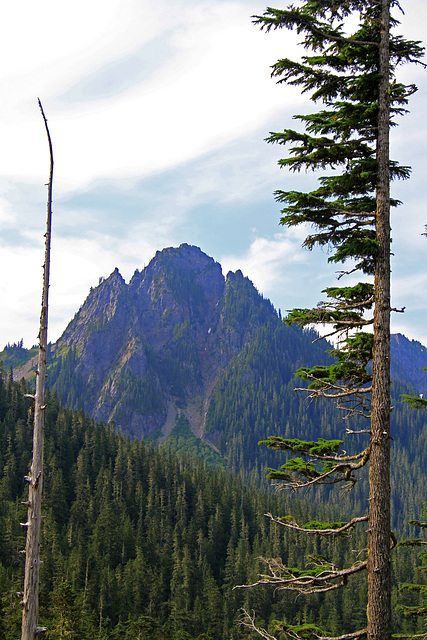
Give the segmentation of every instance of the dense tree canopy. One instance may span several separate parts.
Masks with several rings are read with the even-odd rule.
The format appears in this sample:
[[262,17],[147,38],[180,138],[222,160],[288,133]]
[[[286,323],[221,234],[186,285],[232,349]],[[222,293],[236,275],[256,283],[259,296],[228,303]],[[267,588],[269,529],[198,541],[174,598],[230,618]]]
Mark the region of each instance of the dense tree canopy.
[[[265,517],[265,513],[292,512],[299,522],[311,522],[316,510],[311,499],[307,502],[282,494],[269,494],[249,486],[249,480],[211,468],[189,456],[177,457],[168,446],[158,447],[149,442],[126,440],[111,428],[61,406],[55,394],[48,394],[45,422],[45,490],[40,602],[40,623],[48,628],[46,638],[79,640],[170,639],[225,640],[247,638],[248,632],[238,624],[240,607],[258,611],[263,624],[285,617],[301,624],[319,622],[338,633],[342,626],[358,628],[366,609],[366,594],[361,583],[357,591],[343,591],[337,599],[326,594],[309,601],[282,599],[261,590],[232,590],[235,584],[253,583],[264,564],[257,558],[273,556],[302,571],[305,557],[316,553],[330,556],[336,564],[353,556],[352,549],[364,543],[359,531],[335,541],[303,539]],[[0,638],[15,640],[19,635],[21,610],[19,593],[22,589],[24,560],[21,551],[26,541],[19,523],[25,519],[26,486],[23,479],[31,456],[31,401],[23,396],[29,391],[25,383],[12,382],[10,374],[0,374]],[[394,569],[399,582],[411,582],[415,564],[408,549],[394,559]],[[396,617],[396,628],[402,631],[417,629],[420,623]],[[339,520],[338,506],[326,510],[330,521]],[[418,606],[417,594],[407,593],[405,604]],[[425,485],[421,479],[413,502],[417,502]]]

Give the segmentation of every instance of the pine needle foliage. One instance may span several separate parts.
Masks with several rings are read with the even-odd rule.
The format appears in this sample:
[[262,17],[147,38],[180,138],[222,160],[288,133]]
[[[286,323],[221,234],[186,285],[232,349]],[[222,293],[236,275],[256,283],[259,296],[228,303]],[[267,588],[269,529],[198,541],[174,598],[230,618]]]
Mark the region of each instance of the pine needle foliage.
[[[419,594],[420,604],[411,606],[407,605],[398,605],[397,609],[406,616],[411,617],[420,617],[424,618],[424,629],[427,624],[427,584],[407,583],[400,584],[401,589]],[[427,400],[420,397],[403,394],[402,397],[411,407],[418,410],[423,409],[427,409]],[[399,542],[399,547],[414,548],[422,548],[427,549],[427,540],[424,538],[413,538]],[[421,574],[427,574],[427,551],[425,550],[418,554],[424,564],[417,567],[417,571]],[[407,524],[417,527],[424,531],[427,530],[427,521],[411,520]],[[422,515],[427,519],[427,502]],[[427,639],[427,629],[425,629],[425,633],[423,637]],[[427,368],[422,369],[427,371]]]
[[[290,457],[279,470],[269,469],[268,477],[294,489],[337,483],[352,487],[357,479],[357,472],[369,463],[370,483],[369,512],[337,528],[335,532],[350,532],[357,523],[369,521],[368,553],[362,551],[352,566],[341,569],[322,562],[320,574],[309,567],[297,577],[274,558],[269,564],[269,576],[260,576],[259,584],[271,583],[277,588],[312,594],[333,590],[346,584],[351,575],[368,569],[368,604],[366,628],[346,631],[339,639],[366,637],[370,640],[389,640],[391,636],[391,594],[390,550],[395,544],[390,527],[390,241],[390,210],[402,203],[390,197],[390,181],[409,178],[410,169],[389,157],[389,131],[406,112],[409,98],[416,90],[416,85],[404,85],[396,77],[397,67],[404,63],[420,63],[424,50],[419,42],[407,40],[392,32],[399,24],[389,9],[402,10],[397,0],[300,0],[283,9],[267,8],[263,15],[254,17],[254,22],[264,31],[288,28],[300,35],[304,53],[299,60],[280,59],[272,67],[272,77],[279,83],[297,87],[320,107],[318,111],[293,116],[299,128],[270,133],[266,142],[287,146],[288,155],[278,165],[293,172],[321,172],[315,188],[309,192],[276,190],[275,197],[282,206],[280,223],[287,227],[303,226],[307,233],[302,246],[309,250],[318,247],[328,249],[328,263],[344,265],[337,278],[347,277],[346,284],[325,288],[326,299],[314,308],[291,310],[284,322],[304,327],[321,324],[335,340],[331,364],[300,368],[296,374],[307,383],[302,388],[313,402],[323,397],[334,399],[346,417],[363,416],[370,420],[370,428],[347,432],[365,434],[365,443],[357,454],[348,455],[339,440],[306,442],[269,436],[267,447],[289,452]],[[316,626],[293,625],[284,620],[273,624],[271,632],[256,626],[254,615],[245,611],[242,623],[269,640],[277,637],[294,639],[332,637]],[[304,532],[304,526],[271,516],[276,522]],[[334,525],[320,522],[310,532],[334,531]]]
[[[425,582],[420,584],[408,583],[404,583],[400,585],[401,589],[413,592],[418,593],[420,597],[420,604],[413,606],[403,605],[399,605],[397,609],[405,615],[411,617],[423,617],[426,624],[427,612],[427,585]],[[419,555],[423,564],[417,567],[419,574],[427,574],[427,539],[423,538],[416,538],[399,542],[399,547],[415,547],[424,549]],[[419,528],[425,532],[427,529],[427,524],[426,520],[422,521],[418,520],[410,520],[408,524]],[[427,505],[426,503],[423,514],[424,518],[427,518]],[[427,638],[427,630],[424,624],[425,634]]]

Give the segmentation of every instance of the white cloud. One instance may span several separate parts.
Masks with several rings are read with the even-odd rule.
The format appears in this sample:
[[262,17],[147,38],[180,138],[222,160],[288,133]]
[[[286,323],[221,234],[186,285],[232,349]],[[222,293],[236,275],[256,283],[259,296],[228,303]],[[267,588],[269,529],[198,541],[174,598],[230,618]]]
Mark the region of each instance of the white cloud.
[[41,304],[43,252],[38,248],[30,249],[26,248],[1,246],[0,251],[0,270],[3,275],[0,282],[0,298],[4,301],[2,305],[0,339],[0,351],[7,342],[16,342],[23,337],[25,346],[31,346],[35,343],[39,329],[39,316]]
[[[283,104],[283,90],[270,80],[268,68],[279,52],[279,34],[264,35],[250,22],[250,7],[241,3],[225,2],[217,5],[182,3],[171,14],[170,3],[161,3],[154,9],[131,1],[129,8],[115,0],[109,0],[105,6],[97,0],[85,5],[79,0],[68,13],[55,2],[47,2],[44,12],[33,7],[27,15],[21,6],[19,14],[13,7],[2,23],[19,24],[19,16],[29,15],[18,45],[12,39],[10,26],[2,46],[9,50],[10,70],[0,80],[4,89],[3,114],[0,130],[4,151],[0,159],[0,171],[9,175],[41,177],[46,161],[46,144],[35,98],[38,94],[42,99],[52,133],[56,163],[56,186],[58,190],[88,183],[96,177],[107,176],[111,178],[148,173],[177,164],[213,149],[257,126]],[[125,92],[102,100],[85,100],[77,104],[57,102],[57,98],[78,79],[137,49],[161,32],[164,38],[156,46],[171,47],[173,54],[157,68],[153,55],[154,73],[144,82],[138,81]],[[299,92],[287,89],[286,103],[300,100]],[[26,51],[25,58],[18,52],[19,46]]]
[[[187,241],[201,243],[210,235],[209,253],[224,264],[224,271],[241,269],[277,307],[309,306],[321,298],[320,290],[329,284],[337,268],[326,265],[327,255],[302,250],[303,229],[276,233],[280,213],[269,193],[276,188],[296,188],[317,177],[278,172],[275,159],[283,156],[283,148],[264,145],[262,138],[291,124],[291,113],[310,110],[309,100],[290,87],[277,86],[270,76],[270,66],[281,56],[294,56],[296,37],[285,31],[262,33],[251,22],[251,14],[265,10],[258,0],[159,0],[155,3],[144,0],[77,0],[69,6],[55,0],[23,0],[3,6],[0,30],[0,54],[7,62],[0,72],[1,101],[0,220],[3,235],[0,265],[7,277],[0,285],[0,295],[9,302],[2,316],[0,341],[24,339],[29,346],[38,330],[45,187],[49,164],[46,136],[35,97],[41,96],[48,117],[54,145],[54,225],[50,333],[54,340],[101,276],[106,276],[117,266],[126,280],[151,259],[157,249]],[[403,163],[414,164],[413,180],[394,189],[405,204],[394,216],[394,295],[423,312],[426,287],[421,267],[427,240],[419,236],[427,222],[424,203],[425,145],[427,134],[424,115],[425,89],[411,99],[411,113],[393,133],[393,152]],[[405,5],[402,33],[417,39],[427,3],[415,0]],[[404,77],[425,86],[424,71],[415,67],[404,67]],[[421,322],[408,314],[407,329],[411,322],[419,333]]]
[[137,46],[151,39],[165,28],[164,23],[165,13],[146,0],[129,0],[125,3],[115,0],[76,0],[69,5],[53,0],[44,0],[37,5],[30,0],[22,0],[18,3],[8,3],[3,7],[0,31],[0,54],[9,64],[3,66],[2,79],[13,92],[15,102],[26,101],[29,95],[39,95],[40,89],[48,96],[61,91],[77,78],[104,63],[127,53]]
[[15,221],[15,216],[10,202],[4,197],[0,197],[0,225],[5,225],[3,224],[9,225]]
[[[106,247],[102,239],[62,238],[56,237],[52,245],[49,299],[49,341],[55,341],[59,337],[88,294],[90,287],[98,284],[99,277],[109,275],[114,268],[110,266],[120,259],[111,245]],[[22,338],[26,347],[32,346],[36,341],[39,328],[39,318],[41,303],[44,253],[43,238],[32,232],[27,234],[27,240],[31,242],[32,247],[0,246],[0,270],[4,275],[0,282],[0,298],[8,302],[2,306],[0,340],[0,351],[7,342],[16,342]]]
[[264,237],[255,238],[245,254],[237,256],[225,255],[220,258],[224,273],[239,269],[252,280],[259,291],[267,295],[276,292],[278,288],[287,288],[289,284],[295,281],[295,273],[302,265],[307,263],[309,254],[300,248],[304,233],[302,229],[291,229],[284,233],[279,233],[270,238]]

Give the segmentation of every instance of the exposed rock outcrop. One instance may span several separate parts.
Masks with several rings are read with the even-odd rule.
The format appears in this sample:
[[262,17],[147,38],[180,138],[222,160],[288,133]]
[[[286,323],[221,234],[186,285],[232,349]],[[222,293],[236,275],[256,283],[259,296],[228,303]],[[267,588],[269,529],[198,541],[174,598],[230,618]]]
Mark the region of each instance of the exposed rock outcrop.
[[224,276],[220,265],[196,247],[185,244],[159,251],[143,271],[137,271],[127,285],[117,269],[90,292],[85,302],[53,348],[50,383],[65,403],[83,409],[96,419],[115,422],[116,426],[133,436],[161,436],[164,427],[170,426],[173,410],[180,411],[188,418],[194,434],[204,438],[206,416],[211,395],[220,374],[234,356],[240,352],[267,318],[279,322],[277,315],[270,303],[262,298],[248,279],[239,271]]

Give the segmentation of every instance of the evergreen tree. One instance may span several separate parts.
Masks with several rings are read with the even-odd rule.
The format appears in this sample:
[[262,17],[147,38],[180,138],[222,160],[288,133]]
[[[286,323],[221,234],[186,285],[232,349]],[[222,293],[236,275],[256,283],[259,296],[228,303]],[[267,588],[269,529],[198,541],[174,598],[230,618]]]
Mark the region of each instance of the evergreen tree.
[[[315,621],[337,633],[344,618],[354,624],[365,616],[366,600],[361,573],[353,582],[353,589],[332,594],[316,595],[313,604],[282,600],[261,587],[253,590],[231,590],[236,583],[252,583],[263,564],[259,558],[272,556],[302,571],[304,556],[316,554],[330,557],[335,566],[348,564],[354,549],[364,547],[364,531],[354,530],[354,537],[331,540],[308,538],[265,518],[264,513],[293,512],[296,521],[310,521],[317,509],[312,500],[299,502],[286,494],[259,491],[242,480],[187,456],[177,457],[169,448],[138,440],[130,441],[101,424],[61,406],[54,394],[47,393],[45,415],[44,518],[41,530],[43,557],[40,576],[40,618],[49,638],[65,637],[154,640],[184,637],[194,640],[244,640],[248,631],[236,623],[241,606],[258,611],[262,625],[268,625],[272,619],[301,619],[301,624]],[[19,637],[24,559],[21,551],[26,540],[19,525],[25,518],[26,489],[23,474],[31,458],[30,399],[23,398],[28,389],[12,381],[4,415],[0,422],[0,637],[9,640]],[[414,514],[426,491],[421,459],[427,438],[427,423],[422,430],[401,428],[399,445],[402,488],[401,508]],[[397,584],[411,581],[415,566],[407,549],[392,557]],[[418,627],[417,619],[398,617],[396,632],[414,632]],[[394,413],[404,412],[398,419],[406,426],[410,412],[418,423],[424,415],[403,404]],[[339,509],[324,505],[330,520],[338,520]],[[13,404],[15,416],[12,420],[10,408]],[[409,440],[414,448],[404,449]],[[398,599],[396,585],[392,597]],[[410,592],[404,603],[410,604]]]
[[[304,247],[327,246],[330,251],[329,262],[350,264],[339,276],[352,276],[349,286],[328,287],[324,292],[329,300],[312,309],[296,309],[289,314],[286,323],[329,325],[337,345],[331,352],[334,364],[299,369],[299,375],[308,382],[309,397],[313,400],[323,397],[334,398],[347,416],[370,417],[371,427],[356,432],[369,434],[369,442],[357,453],[348,456],[341,448],[342,441],[320,439],[316,441],[272,437],[266,442],[270,448],[288,451],[295,456],[278,470],[270,470],[270,476],[294,488],[343,482],[351,486],[356,480],[355,472],[369,463],[369,514],[348,522],[296,524],[293,520],[274,520],[297,530],[324,535],[345,535],[359,522],[369,521],[368,556],[344,570],[317,554],[311,556],[311,567],[306,573],[287,568],[275,559],[270,564],[271,575],[260,580],[283,588],[314,593],[333,590],[346,583],[349,576],[368,569],[368,604],[366,629],[349,632],[339,638],[366,637],[370,640],[388,640],[391,636],[391,565],[390,548],[394,545],[390,522],[390,209],[400,203],[390,198],[390,180],[409,177],[409,169],[389,158],[389,132],[395,116],[404,114],[409,95],[417,89],[412,85],[405,86],[396,80],[395,71],[398,64],[418,61],[424,52],[420,44],[391,34],[390,28],[398,24],[390,15],[390,7],[399,7],[397,0],[303,0],[285,10],[268,9],[254,21],[265,30],[287,28],[304,35],[303,46],[312,54],[303,56],[301,61],[279,60],[273,67],[273,77],[311,93],[311,100],[323,102],[323,110],[294,117],[306,127],[304,132],[289,129],[269,135],[268,142],[291,145],[290,156],[278,163],[294,171],[331,168],[332,174],[320,177],[318,188],[308,193],[295,191],[276,191],[277,200],[285,205],[281,222],[285,226],[308,224],[315,230],[305,238]],[[277,630],[292,638],[314,638],[325,635],[317,626],[310,623],[295,626],[283,621],[276,624]],[[244,623],[256,630],[254,618],[247,612]],[[363,280],[354,285],[354,274],[362,274]],[[363,330],[373,324],[373,334]],[[264,630],[257,629],[265,637],[272,637]],[[353,30],[354,18],[358,18],[358,26]]]
[[[423,617],[425,625],[427,617],[427,584],[403,583],[400,588],[408,591],[418,593],[422,602],[416,605],[399,605],[398,610],[410,617]],[[427,401],[425,398],[414,396],[407,394],[402,394],[404,399],[412,408],[418,409],[427,409]],[[424,548],[427,546],[427,540],[420,538],[404,540],[398,544],[401,547],[419,547]],[[427,571],[427,552],[424,551],[419,554],[424,564],[416,568],[419,572],[425,574]],[[412,520],[407,523],[423,530],[427,530],[427,521]],[[427,638],[427,631],[426,633],[412,636],[397,636],[400,637],[420,637]],[[427,503],[424,509],[423,516],[427,518]]]
[[[414,617],[422,617],[425,625],[427,614],[427,585],[425,582],[420,584],[408,583],[401,584],[402,589],[418,594],[423,601],[416,605],[399,605],[397,608],[407,616]],[[425,549],[427,546],[427,540],[424,538],[416,538],[400,542],[398,546],[405,547],[420,547]],[[417,567],[418,571],[424,575],[427,571],[427,553],[424,549],[419,555],[423,562],[421,566]],[[407,523],[423,530],[427,529],[427,521],[412,520]],[[397,637],[420,637],[427,638],[427,631],[423,634],[411,636],[407,635]],[[423,516],[427,518],[427,503],[424,509]]]

